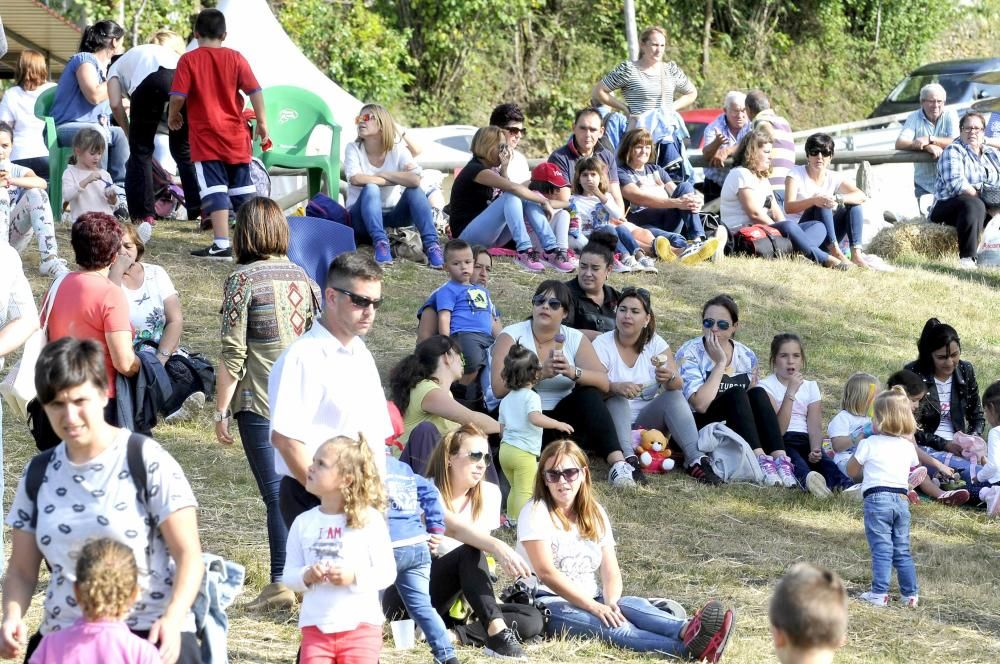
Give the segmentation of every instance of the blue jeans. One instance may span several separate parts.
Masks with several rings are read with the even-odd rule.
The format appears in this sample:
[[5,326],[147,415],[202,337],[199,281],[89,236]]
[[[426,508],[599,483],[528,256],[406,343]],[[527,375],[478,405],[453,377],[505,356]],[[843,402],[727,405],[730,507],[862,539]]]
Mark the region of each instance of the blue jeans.
[[245,453],[253,475],[266,508],[267,520],[267,530],[270,558],[270,577],[272,583],[280,581],[284,568],[287,536],[288,530],[279,508],[279,496],[280,476],[275,472],[274,461],[274,449],[270,443],[269,420],[255,413],[248,411],[242,411],[235,414]]
[[795,250],[807,256],[822,266],[829,259],[829,254],[819,247],[826,245],[826,230],[822,222],[813,220],[802,222],[786,221],[776,222],[772,224],[774,228],[778,229],[785,237],[789,239]]
[[123,130],[117,126],[106,126],[95,123],[81,122],[69,122],[56,127],[58,142],[62,147],[71,147],[74,138],[81,128],[91,128],[97,130],[105,137],[106,148],[102,156],[102,167],[108,171],[114,183],[124,187],[126,170],[125,166],[130,154],[128,142]]
[[423,631],[433,655],[438,662],[445,662],[455,656],[455,651],[448,636],[446,627],[441,617],[432,605],[429,592],[431,561],[430,551],[426,543],[418,543],[394,548],[397,574],[395,586],[406,608],[407,613]]
[[888,592],[893,566],[897,572],[900,590],[902,596],[914,596],[918,594],[918,588],[915,568],[910,552],[910,517],[909,502],[906,495],[886,492],[872,494],[864,498],[864,521],[866,538],[872,555],[872,577],[871,592],[884,595]]
[[545,596],[537,598],[551,614],[545,629],[548,636],[565,635],[599,639],[619,647],[639,652],[656,652],[677,656],[685,656],[687,651],[680,637],[684,622],[655,607],[645,599],[627,596],[619,599],[618,605],[627,622],[622,627],[608,628],[594,615],[557,596]]
[[618,237],[618,241],[616,249],[619,253],[632,256],[639,247],[628,228],[622,225],[617,226],[612,226]]
[[418,187],[404,187],[400,199],[392,209],[383,210],[380,192],[381,186],[374,184],[365,184],[358,198],[350,208],[350,214],[359,244],[383,242],[388,241],[385,229],[413,225],[417,228],[425,249],[438,241],[437,233],[434,225],[431,209],[426,196]]
[[470,222],[458,237],[472,245],[479,244],[487,247],[500,246],[512,239],[517,251],[526,251],[532,248],[532,243],[525,224],[529,222],[542,245],[547,251],[556,247],[555,237],[540,207],[534,204],[527,203],[513,194],[506,191],[488,205],[486,209]]
[[[700,213],[674,208],[655,209],[651,208],[645,208],[639,211],[627,214],[628,220],[641,227],[655,231],[656,229],[676,234],[682,231],[687,240],[706,237]],[[671,197],[678,198],[695,191],[693,185],[689,182],[681,182],[676,187]]]
[[854,484],[827,455],[823,454],[818,462],[812,464],[808,459],[810,452],[810,445],[808,434],[797,432],[786,432],[783,438],[786,453],[793,466],[794,474],[801,487],[805,488],[805,479],[810,471],[819,472],[824,478],[829,489],[844,489]]
[[826,245],[837,245],[846,237],[852,247],[861,246],[864,221],[863,210],[860,205],[846,205],[833,210],[816,206],[807,209],[801,216],[800,222],[817,220],[822,222],[826,230]]

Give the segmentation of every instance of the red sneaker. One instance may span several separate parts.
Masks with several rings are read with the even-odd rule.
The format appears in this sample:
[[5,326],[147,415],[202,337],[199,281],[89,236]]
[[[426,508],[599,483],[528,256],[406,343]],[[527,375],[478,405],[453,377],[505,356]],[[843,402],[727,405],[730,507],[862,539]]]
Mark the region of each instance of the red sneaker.
[[698,610],[681,632],[681,638],[690,655],[697,661],[718,662],[721,658],[735,625],[735,614],[733,610],[725,610],[721,602],[714,599]]

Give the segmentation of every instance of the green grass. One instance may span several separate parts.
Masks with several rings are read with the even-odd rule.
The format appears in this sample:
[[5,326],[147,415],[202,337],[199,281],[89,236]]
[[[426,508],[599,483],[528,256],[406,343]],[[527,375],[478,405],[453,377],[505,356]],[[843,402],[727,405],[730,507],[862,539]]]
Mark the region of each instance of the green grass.
[[[963,357],[975,363],[981,388],[1000,377],[999,273],[963,273],[948,264],[907,257],[897,273],[833,272],[800,260],[774,262],[731,258],[719,265],[663,267],[659,275],[613,276],[612,284],[639,283],[652,290],[659,331],[674,348],[699,333],[700,305],[715,293],[728,292],[742,305],[740,338],[765,360],[772,335],[793,330],[805,339],[809,375],[821,384],[826,421],[836,412],[843,383],[853,371],[864,370],[883,378],[916,355],[916,340],[926,318],[936,316],[956,326],[963,339]],[[859,503],[823,502],[786,490],[733,485],[712,491],[677,473],[653,479],[650,489],[610,493],[602,480],[597,488],[614,524],[627,594],[674,597],[691,609],[712,596],[734,605],[738,611],[737,630],[724,661],[739,663],[773,662],[765,612],[772,586],[789,564],[803,559],[834,568],[844,577],[853,596],[869,584],[869,562]],[[1000,656],[1000,521],[988,521],[981,510],[943,508],[925,502],[913,509],[912,541],[923,603],[917,611],[871,608],[852,600],[848,643],[838,655],[837,662],[995,662]],[[268,556],[263,508],[241,448],[218,445],[207,411],[203,420],[185,425],[157,427],[156,436],[182,463],[200,501],[201,532],[205,549],[240,562],[249,570],[244,600],[252,598],[267,581]],[[181,293],[186,322],[183,343],[216,359],[222,282],[233,265],[192,259],[187,252],[206,243],[207,237],[178,222],[160,224],[144,260],[165,266]],[[389,268],[384,291],[387,300],[368,339],[383,376],[413,346],[416,322],[414,311],[443,275],[406,263]],[[295,615],[258,616],[243,611],[239,603],[231,609],[230,652],[232,662],[284,662],[293,661],[298,638]],[[536,277],[514,269],[509,262],[497,261],[491,290],[507,322],[525,318]],[[554,641],[529,649],[532,661],[644,661],[644,657],[584,641]],[[22,422],[8,412],[4,424],[8,500],[33,446]],[[425,647],[397,654],[388,643],[382,661],[403,664],[430,661]],[[37,255],[28,252],[23,258],[37,295],[45,285],[37,276]],[[487,661],[472,649],[460,649],[462,661]],[[70,254],[66,228],[59,229],[61,255]],[[31,615],[37,621],[40,594]]]

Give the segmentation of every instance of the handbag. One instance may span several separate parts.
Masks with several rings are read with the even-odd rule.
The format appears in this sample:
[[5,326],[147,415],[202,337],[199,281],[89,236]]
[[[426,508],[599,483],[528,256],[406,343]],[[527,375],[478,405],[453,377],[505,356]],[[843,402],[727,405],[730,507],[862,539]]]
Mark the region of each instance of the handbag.
[[1000,184],[986,184],[984,183],[981,188],[980,193],[980,198],[987,208],[1000,208]]
[[23,418],[27,418],[28,412],[28,402],[35,398],[36,394],[35,383],[35,367],[39,354],[47,342],[47,329],[49,317],[54,299],[62,280],[65,274],[58,277],[53,283],[46,297],[43,307],[45,311],[45,324],[33,333],[24,344],[21,358],[13,366],[0,384],[0,394],[11,408],[19,412]]

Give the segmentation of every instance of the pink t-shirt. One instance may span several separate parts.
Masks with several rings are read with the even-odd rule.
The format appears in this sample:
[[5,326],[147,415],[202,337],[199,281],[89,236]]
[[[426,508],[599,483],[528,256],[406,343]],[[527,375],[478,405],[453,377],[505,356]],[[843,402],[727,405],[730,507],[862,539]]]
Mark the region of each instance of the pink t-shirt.
[[29,660],[29,664],[160,664],[158,649],[151,643],[130,632],[123,621],[107,621],[87,622],[81,619],[68,628],[53,632],[45,636]]
[[[105,356],[105,364],[109,382],[108,396],[114,398],[116,371],[111,360],[105,333],[125,331],[132,335],[128,302],[122,289],[103,275],[96,272],[74,272],[67,275],[60,284],[52,307],[47,334],[49,342],[68,336],[80,339],[93,339],[102,346]],[[44,324],[44,308],[42,308],[42,324]]]

